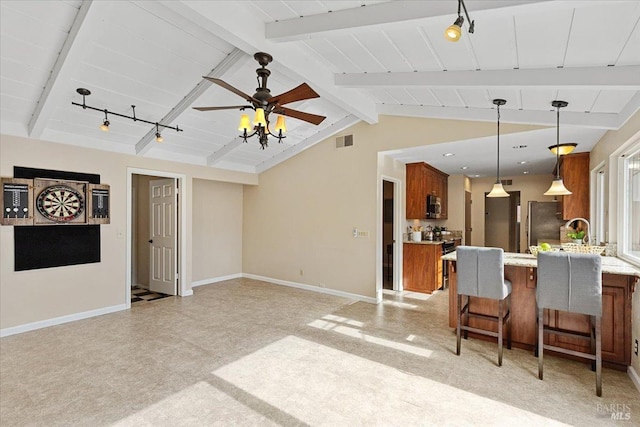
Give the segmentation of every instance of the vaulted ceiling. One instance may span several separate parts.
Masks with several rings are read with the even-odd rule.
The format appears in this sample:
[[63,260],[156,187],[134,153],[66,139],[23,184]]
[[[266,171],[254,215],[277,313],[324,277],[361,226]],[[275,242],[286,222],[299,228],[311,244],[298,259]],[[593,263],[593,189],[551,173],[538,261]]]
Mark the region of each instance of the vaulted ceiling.
[[[476,31],[469,35],[467,22],[459,43],[446,42],[442,31],[456,19],[457,1],[96,1],[4,1],[0,2],[0,132],[174,161],[259,173],[362,120],[372,124],[382,115],[495,121],[494,97],[509,100],[501,110],[503,122],[549,125],[550,129],[504,136],[503,174],[550,173],[555,160],[545,148],[555,142],[556,115],[550,101],[560,99],[570,102],[561,112],[561,141],[578,142],[578,151],[589,151],[607,130],[618,129],[640,108],[640,1],[465,1]],[[251,95],[257,86],[253,54],[261,50],[274,56],[268,86],[275,95],[307,82],[321,97],[286,105],[291,108],[328,117],[317,126],[289,117],[287,138],[261,151],[255,138],[244,145],[237,130],[239,110],[199,112],[193,106],[241,105],[244,101],[233,93],[207,81],[201,76],[217,77]],[[426,160],[448,173],[465,173],[483,176],[493,174],[495,139],[487,138],[388,153],[403,162]],[[91,90],[85,104],[130,115],[151,121],[182,128],[183,132],[164,129],[164,143],[155,143],[156,126],[112,116],[109,133],[98,130],[105,114],[71,105],[83,101],[76,88]],[[448,151],[456,156],[442,157]]]

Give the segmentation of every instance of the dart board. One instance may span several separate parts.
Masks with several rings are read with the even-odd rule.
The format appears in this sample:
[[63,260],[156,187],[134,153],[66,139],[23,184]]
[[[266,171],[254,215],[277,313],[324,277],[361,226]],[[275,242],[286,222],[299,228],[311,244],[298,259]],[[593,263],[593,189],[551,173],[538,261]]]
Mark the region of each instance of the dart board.
[[87,183],[75,181],[57,180],[49,180],[34,178],[35,213],[36,211],[35,225],[56,224],[81,224],[86,223],[86,189]]
[[56,185],[45,188],[38,196],[36,202],[36,206],[40,214],[47,219],[57,222],[69,222],[79,217],[84,211],[84,195],[78,191],[66,185]]

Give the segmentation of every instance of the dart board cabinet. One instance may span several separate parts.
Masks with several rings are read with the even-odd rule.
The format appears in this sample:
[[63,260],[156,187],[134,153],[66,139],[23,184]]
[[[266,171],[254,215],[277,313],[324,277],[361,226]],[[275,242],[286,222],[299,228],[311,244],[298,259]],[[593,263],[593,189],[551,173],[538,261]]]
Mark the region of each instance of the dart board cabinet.
[[1,178],[1,198],[0,206],[2,206],[2,218],[0,222],[3,225],[33,225],[34,218],[33,211],[33,180],[16,178]]

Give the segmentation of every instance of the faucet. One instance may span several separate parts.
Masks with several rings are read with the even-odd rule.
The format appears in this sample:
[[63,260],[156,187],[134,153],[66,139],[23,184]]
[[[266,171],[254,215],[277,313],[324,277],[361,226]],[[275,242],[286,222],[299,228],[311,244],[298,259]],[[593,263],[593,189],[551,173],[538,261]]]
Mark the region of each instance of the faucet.
[[586,244],[591,244],[590,225],[588,220],[587,219],[578,217],[579,218],[574,218],[567,221],[564,227],[567,228],[569,227],[571,223],[578,220],[583,221],[586,225],[586,234],[584,238],[583,237],[583,242],[586,242]]

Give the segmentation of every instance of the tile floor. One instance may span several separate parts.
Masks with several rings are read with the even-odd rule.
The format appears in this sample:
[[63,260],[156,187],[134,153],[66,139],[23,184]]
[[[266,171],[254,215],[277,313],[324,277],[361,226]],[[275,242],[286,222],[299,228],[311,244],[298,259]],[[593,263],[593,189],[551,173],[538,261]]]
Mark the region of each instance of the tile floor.
[[[505,351],[503,367],[496,367],[496,344],[472,339],[463,342],[461,356],[455,356],[455,335],[447,324],[448,291],[437,292],[425,299],[385,291],[383,303],[376,305],[242,278],[195,288],[193,297],[164,299],[135,306],[128,310],[2,338],[0,342],[0,425],[5,426],[86,426],[323,425],[330,426],[411,425],[526,426],[563,425],[590,426],[615,425],[640,425],[640,398],[627,373],[603,369],[603,398],[596,397],[594,373],[585,364],[555,357],[545,357],[545,381],[537,380],[537,361],[531,352],[515,349]],[[625,423],[610,419],[615,409],[631,419]]]
[[172,296],[172,295],[150,291],[150,290],[137,286],[133,286],[131,292],[131,303],[144,302],[148,302],[157,300]]

